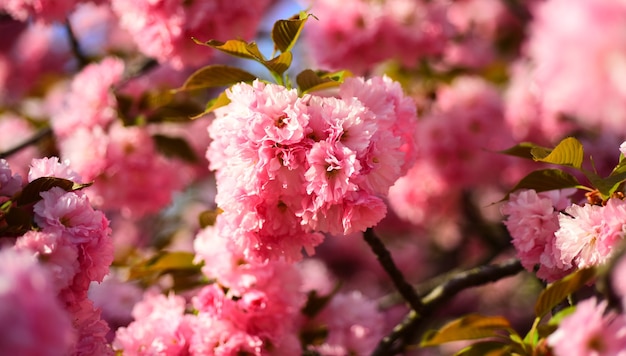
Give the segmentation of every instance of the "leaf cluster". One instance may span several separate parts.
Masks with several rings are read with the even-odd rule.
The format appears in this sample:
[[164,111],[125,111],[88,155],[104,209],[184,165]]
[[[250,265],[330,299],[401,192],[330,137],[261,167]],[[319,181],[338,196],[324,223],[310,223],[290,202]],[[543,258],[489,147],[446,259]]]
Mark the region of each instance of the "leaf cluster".
[[[436,346],[446,343],[456,341],[480,340],[457,352],[455,356],[492,355],[512,355],[529,356],[546,355],[550,354],[545,344],[546,339],[557,327],[562,318],[574,311],[575,307],[568,307],[554,313],[551,312],[569,296],[580,289],[596,277],[596,272],[594,268],[579,270],[547,286],[538,297],[535,306],[535,322],[523,339],[506,318],[499,316],[488,316],[476,314],[470,314],[449,322],[437,330],[431,330],[424,335],[419,346],[424,347]],[[551,317],[544,320],[550,313]]]
[[[583,163],[585,158],[583,146],[576,138],[566,137],[555,148],[548,148],[525,142],[500,152],[510,155],[563,167],[581,173],[588,181],[587,185],[581,183],[575,175],[561,168],[548,168],[534,171],[521,179],[503,200],[507,200],[512,192],[522,189],[533,189],[538,192],[569,188],[576,188],[592,192],[597,192],[600,196],[602,201],[606,201],[618,191],[626,179],[626,163],[622,155],[618,164],[608,176],[602,178],[596,171],[583,168]],[[588,158],[593,163],[592,158]]]
[[[197,44],[207,46],[232,56],[255,61],[267,69],[277,84],[290,88],[292,84],[287,72],[291,66],[293,58],[292,50],[301,34],[305,24],[314,15],[303,12],[289,19],[276,21],[271,32],[271,37],[274,44],[274,52],[270,58],[265,57],[254,41],[249,42],[239,39],[225,41],[211,40],[204,42],[194,39]],[[250,83],[258,79],[258,76],[243,69],[234,66],[218,64],[203,67],[192,73],[181,87],[174,89],[172,93],[197,91],[231,86],[240,83]],[[342,83],[345,78],[352,74],[348,71],[331,72],[306,69],[296,75],[296,83],[301,94],[332,88]],[[224,91],[215,98],[209,101],[204,110],[192,118],[198,118],[210,113],[216,109],[229,104],[230,101]]]

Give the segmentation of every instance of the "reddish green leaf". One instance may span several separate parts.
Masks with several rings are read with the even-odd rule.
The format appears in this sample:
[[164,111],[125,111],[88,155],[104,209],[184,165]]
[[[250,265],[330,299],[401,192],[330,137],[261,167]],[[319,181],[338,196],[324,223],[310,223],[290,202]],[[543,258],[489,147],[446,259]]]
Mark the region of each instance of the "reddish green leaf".
[[471,345],[461,350],[454,355],[456,356],[501,356],[510,355],[510,351],[508,346],[506,343],[495,341],[487,341],[483,342],[478,342]]
[[510,148],[498,152],[508,155],[519,157],[527,159],[536,159],[531,152],[533,149],[537,149],[550,150],[550,149],[538,146],[530,142],[523,142]]
[[27,204],[35,203],[42,199],[39,193],[47,191],[55,187],[59,187],[68,192],[82,189],[93,184],[91,183],[79,184],[67,179],[52,177],[40,177],[27,184],[18,195],[15,200],[18,206],[29,205]]
[[174,158],[178,158],[188,162],[194,163],[198,161],[198,157],[186,140],[179,137],[172,137],[158,134],[154,134],[152,138],[158,151],[164,155],[168,157]]
[[211,88],[216,87],[229,86],[241,82],[252,82],[258,77],[244,70],[235,67],[224,65],[211,65],[202,68],[193,73],[186,81],[181,88],[176,90],[194,90]]
[[434,346],[453,341],[478,339],[492,337],[497,337],[508,336],[512,331],[511,326],[506,318],[499,316],[484,316],[476,314],[471,314],[455,320],[445,325],[437,331],[432,331],[425,334],[419,346]]
[[507,200],[512,192],[522,189],[533,189],[538,192],[575,187],[581,186],[577,179],[577,178],[570,174],[559,169],[545,169],[532,172],[525,177],[502,199]]
[[153,275],[159,275],[163,273],[178,270],[199,270],[202,266],[194,263],[195,254],[188,252],[172,252],[164,251],[151,258],[131,266],[129,273],[129,279],[138,279]]
[[207,103],[207,107],[204,112],[201,113],[191,118],[193,120],[201,118],[210,113],[216,109],[227,105],[230,103],[230,100],[226,94],[226,92],[222,92],[218,97],[211,100]]
[[267,67],[271,71],[277,74],[281,75],[290,67],[292,60],[292,56],[291,52],[284,52],[278,56],[268,61],[262,61],[263,65]]
[[219,208],[214,209],[216,210],[207,210],[200,213],[199,218],[199,223],[201,228],[204,228],[208,226],[212,226],[216,223],[217,216],[223,212],[223,210]]
[[535,315],[538,317],[542,317],[552,310],[555,306],[565,299],[566,297],[579,289],[594,278],[596,274],[595,268],[588,268],[579,270],[549,285],[540,295],[535,305]]
[[308,18],[313,15],[302,13],[286,20],[278,20],[274,25],[271,34],[272,39],[276,47],[283,53],[291,50],[295,44]]
[[253,42],[249,43],[242,40],[229,40],[225,42],[214,40],[210,40],[206,42],[202,42],[195,39],[193,40],[198,44],[205,45],[237,57],[255,60],[261,62],[265,60],[263,56],[259,50],[257,45]]
[[348,77],[352,75],[349,71],[343,71],[330,73],[326,72],[317,72],[307,69],[297,75],[296,80],[298,86],[303,93],[306,93],[330,88],[338,86]]

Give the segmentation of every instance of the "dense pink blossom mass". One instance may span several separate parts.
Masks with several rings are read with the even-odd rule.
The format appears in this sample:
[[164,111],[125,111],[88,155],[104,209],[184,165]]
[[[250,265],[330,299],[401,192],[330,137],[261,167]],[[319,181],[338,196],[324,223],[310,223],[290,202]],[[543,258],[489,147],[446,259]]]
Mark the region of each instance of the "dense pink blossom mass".
[[338,97],[298,96],[297,92],[280,86],[256,81],[251,85],[239,84],[226,91],[231,103],[216,111],[216,118],[208,129],[213,141],[206,152],[211,168],[216,171],[217,189],[216,203],[223,211],[217,223],[221,235],[228,236],[243,248],[244,255],[261,260],[284,257],[288,260],[300,260],[303,247],[311,255],[315,246],[322,242],[321,232],[348,234],[373,226],[385,216],[386,208],[380,197],[406,170],[414,157],[414,129],[416,114],[412,101],[403,95],[399,86],[388,78],[349,78],[340,86]]
[[626,0],[60,0],[0,0],[0,355],[35,356],[251,356],[446,356],[451,355],[626,356],[626,45]]

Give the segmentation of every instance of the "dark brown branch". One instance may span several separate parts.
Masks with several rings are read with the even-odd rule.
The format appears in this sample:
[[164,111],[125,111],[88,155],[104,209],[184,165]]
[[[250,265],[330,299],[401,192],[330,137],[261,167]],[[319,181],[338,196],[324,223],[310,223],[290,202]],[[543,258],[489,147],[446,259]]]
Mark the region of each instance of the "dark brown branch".
[[423,307],[421,299],[413,287],[407,282],[402,273],[395,264],[389,252],[385,246],[375,234],[371,228],[369,228],[364,233],[364,238],[376,256],[382,266],[390,277],[395,286],[398,291],[413,310],[419,314],[423,311]]
[[372,356],[385,356],[394,355],[402,352],[406,346],[410,344],[415,336],[415,332],[420,328],[425,316],[429,315],[439,306],[453,297],[460,292],[471,287],[480,286],[489,283],[494,282],[506,277],[512,276],[523,270],[521,263],[517,259],[512,259],[502,263],[477,267],[457,274],[453,276],[448,280],[434,289],[421,300],[423,307],[422,313],[410,312],[401,323],[396,326],[389,335],[382,339],[372,354]]
[[31,145],[35,144],[41,140],[51,135],[52,131],[50,127],[46,127],[37,132],[37,133],[27,140],[16,146],[4,152],[0,152],[0,159],[4,159],[14,154]]
[[77,60],[80,68],[82,68],[89,64],[90,62],[89,58],[85,55],[81,48],[75,33],[68,18],[65,22],[65,27],[67,32],[71,50],[74,56]]

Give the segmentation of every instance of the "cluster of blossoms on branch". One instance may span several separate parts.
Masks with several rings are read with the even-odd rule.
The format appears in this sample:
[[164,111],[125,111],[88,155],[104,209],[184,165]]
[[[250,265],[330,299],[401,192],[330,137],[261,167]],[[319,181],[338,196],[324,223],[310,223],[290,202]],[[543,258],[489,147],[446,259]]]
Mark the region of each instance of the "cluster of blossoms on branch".
[[231,103],[217,110],[215,119],[208,130],[213,140],[206,154],[212,170],[216,170],[217,192],[216,203],[223,212],[218,216],[217,225],[222,235],[230,237],[243,247],[245,256],[261,260],[285,257],[288,261],[300,260],[303,247],[311,254],[315,246],[322,242],[322,232],[340,235],[364,230],[377,224],[386,215],[386,206],[381,198],[395,181],[406,172],[415,157],[414,136],[416,120],[415,104],[403,94],[399,85],[386,78],[349,78],[339,87],[337,97],[309,95],[299,97],[296,90],[257,81],[251,84],[237,84],[226,92]]
[[[1,186],[3,206],[3,225],[0,233],[3,237],[17,235],[14,245],[2,251],[2,281],[8,286],[19,286],[19,289],[4,288],[0,294],[3,307],[1,319],[3,334],[0,349],[11,354],[113,354],[105,337],[109,330],[107,323],[100,318],[100,311],[87,296],[90,282],[101,282],[108,273],[113,259],[113,246],[110,236],[109,221],[102,212],[92,208],[88,198],[81,190],[68,191],[61,186],[52,186],[46,190],[39,182],[47,177],[63,178],[79,184],[82,179],[65,164],[54,158],[33,161],[28,176],[29,185],[22,186],[21,178],[11,173],[6,161],[0,160],[2,168]],[[34,202],[29,202],[31,191],[26,187],[40,187]],[[21,230],[15,230],[15,219],[21,219]],[[37,341],[43,336],[47,342]],[[37,229],[28,229],[31,224]]]

